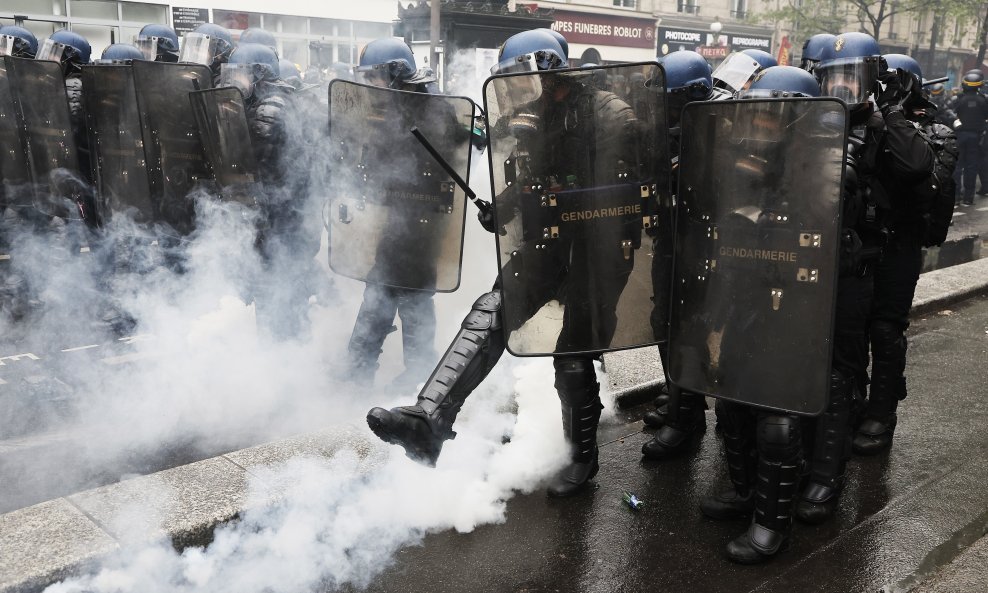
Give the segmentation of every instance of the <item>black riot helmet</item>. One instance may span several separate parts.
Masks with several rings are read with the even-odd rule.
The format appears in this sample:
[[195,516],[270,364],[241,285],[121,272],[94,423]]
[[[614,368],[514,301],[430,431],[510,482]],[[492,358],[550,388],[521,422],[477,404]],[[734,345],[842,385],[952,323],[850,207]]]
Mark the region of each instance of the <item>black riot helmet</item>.
[[179,41],[175,30],[168,26],[157,24],[148,24],[143,27],[137,36],[134,44],[143,54],[145,60],[152,61],[173,63],[179,61]]
[[65,76],[81,73],[81,67],[90,62],[91,52],[91,46],[85,38],[74,32],[63,29],[55,32],[45,40],[41,48],[36,54],[35,59],[39,60],[54,61],[60,63],[62,71]]
[[184,36],[179,58],[179,62],[200,64],[210,67],[214,73],[218,73],[221,65],[227,62],[234,48],[232,37],[228,30],[218,25],[211,23],[205,23]]
[[34,58],[37,52],[38,46],[38,41],[34,34],[22,27],[16,26],[2,26],[0,29],[0,56],[7,55],[14,57],[27,58]]
[[228,62],[222,65],[219,86],[232,86],[240,89],[246,98],[254,95],[258,84],[266,82],[276,82],[280,80],[280,64],[276,53],[269,47],[258,44],[242,44],[233,51]]
[[978,92],[982,86],[984,77],[982,71],[979,69],[974,69],[966,72],[962,80],[962,88],[964,92]]
[[355,70],[356,81],[377,86],[389,88],[398,88],[415,75],[417,70],[414,56],[410,48],[402,39],[391,37],[373,40],[361,50]]
[[100,59],[94,60],[93,63],[99,65],[122,64],[127,64],[131,63],[135,60],[141,61],[145,60],[145,54],[134,45],[120,43],[116,43],[105,48],[101,55]]

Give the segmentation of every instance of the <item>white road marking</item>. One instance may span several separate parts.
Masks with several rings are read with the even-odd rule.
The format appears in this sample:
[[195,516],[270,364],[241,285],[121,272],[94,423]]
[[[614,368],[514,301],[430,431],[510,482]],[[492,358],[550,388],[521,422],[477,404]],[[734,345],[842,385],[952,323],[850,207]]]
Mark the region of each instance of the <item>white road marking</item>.
[[101,362],[110,365],[117,365],[139,360],[148,359],[154,356],[150,353],[133,353],[119,356],[103,358]]
[[4,357],[0,357],[0,366],[6,366],[4,362],[5,360],[13,362],[18,361],[25,357],[31,360],[41,360],[38,356],[32,353],[23,353]]
[[66,353],[80,351],[88,349],[97,348],[101,346],[97,344],[93,344],[91,345],[83,346],[65,349],[61,350],[61,352]]
[[976,208],[977,211],[982,211],[980,212],[988,211],[988,206],[986,206],[984,207]]

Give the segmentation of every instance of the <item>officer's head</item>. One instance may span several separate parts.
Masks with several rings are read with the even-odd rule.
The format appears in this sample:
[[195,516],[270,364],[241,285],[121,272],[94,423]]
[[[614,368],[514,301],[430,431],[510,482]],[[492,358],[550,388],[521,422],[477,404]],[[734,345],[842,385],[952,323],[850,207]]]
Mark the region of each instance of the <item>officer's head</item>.
[[825,51],[820,63],[814,72],[821,84],[823,95],[842,99],[854,109],[864,109],[877,87],[881,55],[880,48],[872,36],[863,33],[854,32],[838,35],[830,48]]
[[963,92],[979,92],[983,84],[983,72],[979,69],[968,70],[963,77],[961,87],[962,85]]
[[263,45],[270,48],[277,53],[277,42],[275,36],[264,29],[256,27],[252,27],[245,30],[240,36],[239,43],[244,44],[251,43]]
[[936,83],[928,87],[928,91],[930,96],[938,99],[944,97],[946,93],[944,84],[940,83]]
[[703,57],[695,51],[681,50],[667,54],[660,62],[664,71],[668,105],[671,127],[677,127],[683,107],[689,102],[707,100],[711,98],[713,85],[711,75],[711,67]]
[[241,43],[232,53],[228,62],[221,67],[220,86],[230,86],[238,88],[242,91],[245,97],[250,97],[255,94],[258,85],[267,82],[275,82],[279,80],[280,72],[279,59],[273,50],[266,46],[258,44],[247,44]]
[[79,74],[82,66],[89,63],[91,55],[91,46],[85,38],[74,32],[63,29],[55,32],[45,40],[34,59],[52,61],[60,63],[64,75]]
[[411,49],[402,39],[391,37],[378,39],[369,43],[361,50],[355,72],[356,80],[365,84],[387,88],[398,88],[414,75],[416,71],[416,63]]
[[38,46],[38,42],[34,34],[22,27],[12,25],[0,27],[0,55],[6,55],[23,58],[34,58],[37,52]]
[[820,33],[812,36],[805,41],[803,46],[800,64],[800,68],[812,73],[823,57],[833,46],[837,36],[827,33]]
[[174,29],[165,25],[155,24],[148,24],[143,27],[135,39],[135,46],[144,54],[144,59],[148,61],[169,62],[173,63],[179,61],[179,46],[178,37]]
[[769,67],[777,65],[776,61],[769,53],[759,50],[743,50],[745,51],[731,53],[712,73],[713,87],[718,90],[722,97],[732,96],[740,91],[745,89],[757,73]]
[[221,65],[227,62],[234,48],[232,37],[228,30],[218,25],[211,23],[205,23],[184,36],[179,59],[183,63],[191,63],[209,66],[214,72],[218,71]]
[[900,83],[906,96],[902,103],[907,109],[921,111],[935,109],[935,105],[931,103],[924,97],[923,86],[923,77],[921,68],[918,62],[910,56],[903,54],[887,54],[883,56],[887,69],[898,71],[900,78]]
[[94,64],[101,65],[124,64],[129,64],[136,60],[140,61],[145,60],[145,54],[134,45],[119,43],[115,43],[105,48],[101,55],[100,59],[92,61]]
[[491,68],[491,74],[502,74],[514,72],[528,72],[553,70],[567,67],[568,63],[565,53],[555,36],[543,29],[536,29],[518,33],[508,38],[500,48],[498,58],[498,63]]

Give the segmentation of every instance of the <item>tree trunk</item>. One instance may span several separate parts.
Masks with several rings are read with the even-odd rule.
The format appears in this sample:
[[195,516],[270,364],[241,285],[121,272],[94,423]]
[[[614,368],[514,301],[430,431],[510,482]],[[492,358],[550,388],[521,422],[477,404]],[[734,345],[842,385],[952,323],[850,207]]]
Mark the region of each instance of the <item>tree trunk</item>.
[[929,54],[925,70],[928,77],[933,78],[933,73],[935,65],[935,51],[940,31],[945,15],[937,15],[935,11],[933,13],[933,23],[929,47]]
[[985,17],[981,24],[980,35],[980,44],[975,67],[980,68],[985,58],[986,50],[988,47],[988,5],[986,5]]

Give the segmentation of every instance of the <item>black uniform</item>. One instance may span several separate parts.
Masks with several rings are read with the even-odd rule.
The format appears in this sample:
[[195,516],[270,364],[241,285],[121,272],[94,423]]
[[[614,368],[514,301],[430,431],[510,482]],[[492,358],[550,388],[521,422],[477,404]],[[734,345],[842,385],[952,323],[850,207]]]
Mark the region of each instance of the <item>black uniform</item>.
[[[469,395],[492,369],[505,348],[499,282],[492,291],[478,298],[455,339],[418,396],[417,405],[389,410],[374,408],[368,415],[368,424],[382,439],[404,446],[409,455],[434,465],[445,441],[456,435],[451,429],[457,413]],[[532,139],[533,162],[542,168],[532,173],[539,178],[589,187],[606,186],[607,180],[594,177],[594,162],[615,163],[634,163],[638,121],[631,108],[614,94],[571,80],[569,93],[561,100],[552,100],[548,93],[517,110],[537,116],[543,135]],[[567,343],[587,343],[587,337],[578,335],[591,326],[580,322],[592,316],[599,321],[592,328],[605,335],[593,335],[591,342],[608,344],[616,328],[616,303],[629,277],[634,262],[623,257],[608,267],[590,263],[591,258],[601,257],[593,245],[577,240],[560,240],[553,246],[545,272],[558,274],[540,290],[530,288],[526,293],[531,297],[522,309],[531,317],[553,297],[565,304],[563,326],[558,339],[558,348],[565,348]],[[549,494],[564,496],[572,494],[597,473],[596,430],[602,408],[593,362],[595,355],[554,356],[555,386],[561,401],[564,432],[572,447],[571,462],[550,485]],[[609,269],[608,277],[589,282],[588,269]],[[617,132],[608,138],[592,137],[594,121],[599,128]],[[556,293],[560,273],[565,275],[562,294]],[[505,270],[501,278],[513,278],[513,274]],[[505,195],[498,199],[525,198]],[[486,230],[496,230],[489,223]]]
[[[876,361],[880,370],[894,348],[894,333],[901,337],[919,270],[919,245],[910,232],[909,208],[916,199],[914,191],[917,184],[928,181],[933,170],[933,153],[917,128],[905,118],[898,106],[871,115],[865,125],[854,126],[854,135],[863,142],[852,142],[854,149],[847,176],[857,187],[849,187],[845,209],[846,223],[836,310],[830,403],[826,412],[814,421],[809,479],[795,513],[804,522],[819,523],[831,516],[843,484],[846,462],[850,455],[852,408],[866,380],[869,338],[869,316],[873,318],[870,336],[881,352]],[[889,227],[896,231],[892,243],[886,246]],[[877,396],[882,399],[889,390],[882,384]],[[891,256],[887,261],[880,257],[883,246]],[[878,268],[881,280],[880,290],[876,287]],[[892,374],[886,366],[879,376]],[[873,314],[873,306],[881,307],[878,315]],[[862,123],[852,118],[852,126]],[[904,365],[904,345],[901,349]]]
[[964,204],[973,204],[976,178],[982,165],[984,155],[983,140],[988,118],[988,99],[979,93],[976,88],[967,88],[955,99],[954,110],[962,125],[955,130],[960,154],[955,176],[960,191],[962,187],[962,199]]

